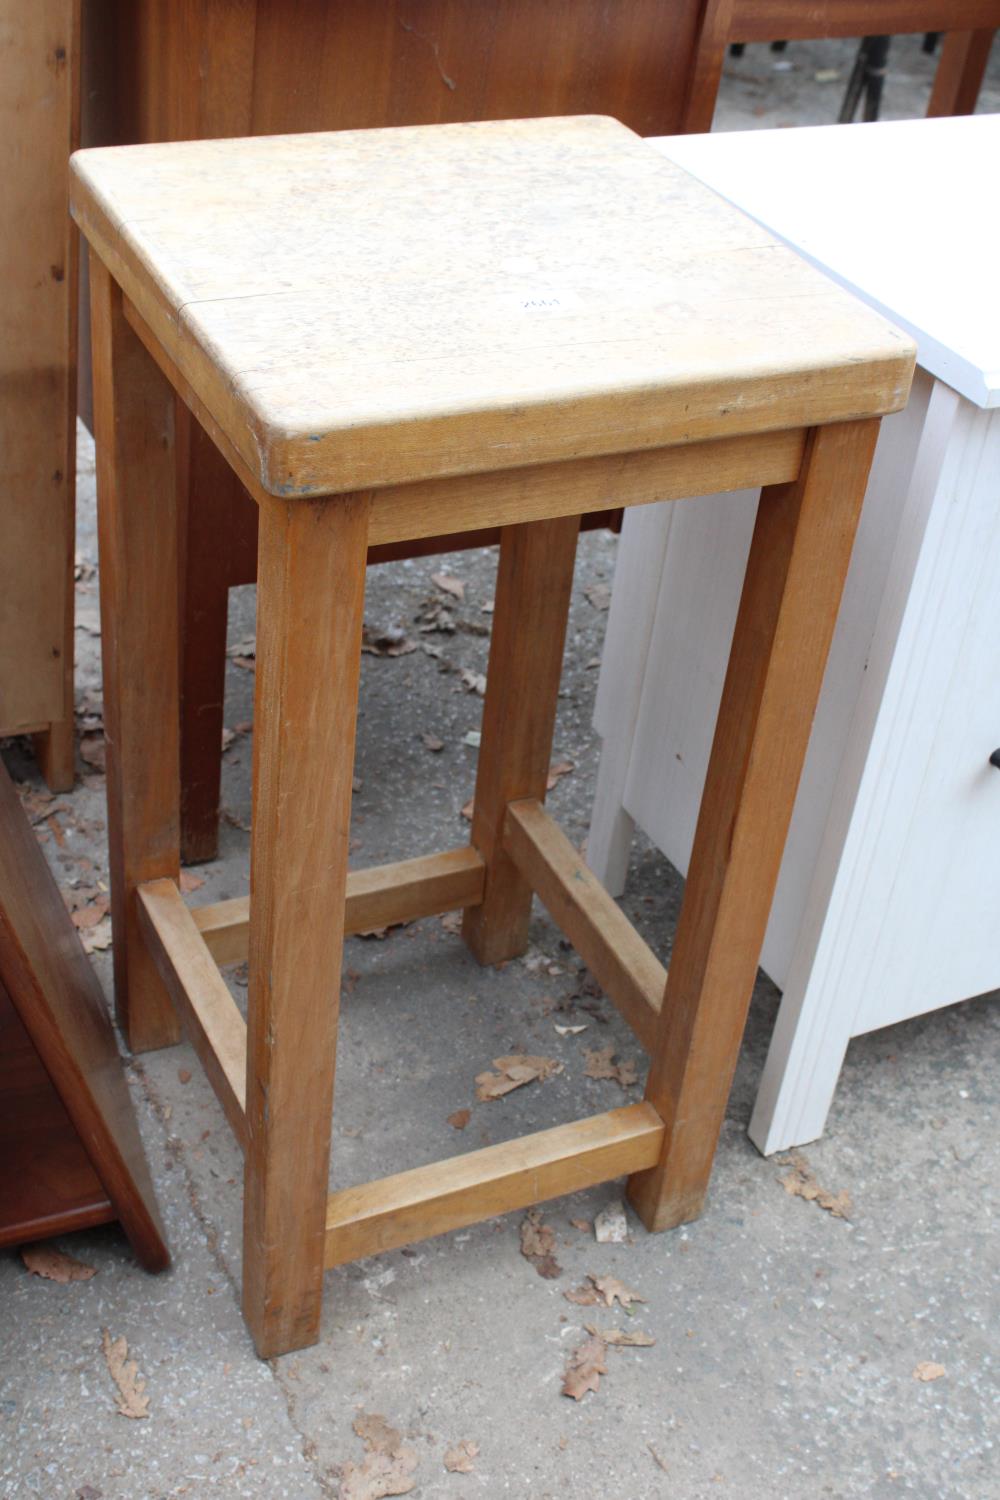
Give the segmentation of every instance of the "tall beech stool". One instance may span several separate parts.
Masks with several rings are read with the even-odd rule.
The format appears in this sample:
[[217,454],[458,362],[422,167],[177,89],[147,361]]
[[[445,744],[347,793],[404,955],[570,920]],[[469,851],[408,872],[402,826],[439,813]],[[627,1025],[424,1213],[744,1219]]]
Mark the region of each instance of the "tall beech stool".
[[[628,1173],[630,1198],[650,1230],[689,1220],[701,1210],[880,416],[905,403],[914,359],[909,341],[613,120],[583,117],[104,149],[73,158],[73,212],[91,245],[102,604],[117,1007],[133,1049],[172,1044],[183,1020],[245,1152],[244,1311],[261,1355],[275,1355],[317,1339],[325,1268]],[[669,978],[543,808],[580,514],[757,484],[764,486]],[[463,938],[481,963],[495,963],[523,952],[536,891],[652,1055],[644,1102],[327,1196],[333,1081],[343,934],[463,906]],[[502,542],[470,847],[348,875],[348,835],[367,547],[500,526]],[[251,898],[189,909],[178,891],[177,532],[171,418],[173,391],[180,392],[260,508]],[[250,955],[246,1028],[216,965]]]

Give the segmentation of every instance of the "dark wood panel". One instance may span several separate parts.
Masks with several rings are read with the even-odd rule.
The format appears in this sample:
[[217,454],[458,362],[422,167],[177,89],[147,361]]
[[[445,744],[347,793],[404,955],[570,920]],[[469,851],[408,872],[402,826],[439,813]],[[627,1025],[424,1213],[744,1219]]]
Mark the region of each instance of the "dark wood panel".
[[642,133],[665,133],[679,128],[688,72],[702,0],[514,0],[282,0],[114,0],[108,44],[115,46],[119,96],[114,138],[120,141],[409,124],[582,112],[611,113]]
[[730,32],[732,41],[768,41],[781,38],[790,40],[835,37],[859,37],[866,34],[892,35],[933,31],[958,31],[1000,26],[1000,3],[996,0],[736,0]]
[[164,1268],[168,1257],[137,1124],[100,984],[77,936],[57,886],[5,770],[0,765],[0,979],[73,1125],[141,1263],[151,1270]]
[[0,1247],[107,1223],[117,1215],[5,989],[0,983]]

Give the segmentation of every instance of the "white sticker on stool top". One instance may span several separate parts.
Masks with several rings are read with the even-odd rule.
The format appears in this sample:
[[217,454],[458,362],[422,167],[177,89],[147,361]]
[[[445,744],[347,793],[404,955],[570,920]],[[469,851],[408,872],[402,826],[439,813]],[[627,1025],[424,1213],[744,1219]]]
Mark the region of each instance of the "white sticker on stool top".
[[503,299],[505,304],[526,314],[555,314],[579,311],[585,306],[578,293],[572,290],[543,287],[536,287],[505,295]]

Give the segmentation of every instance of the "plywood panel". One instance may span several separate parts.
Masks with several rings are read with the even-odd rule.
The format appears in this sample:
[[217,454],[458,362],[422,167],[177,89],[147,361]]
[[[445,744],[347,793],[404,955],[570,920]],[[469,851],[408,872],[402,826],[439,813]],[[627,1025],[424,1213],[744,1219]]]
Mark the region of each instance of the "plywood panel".
[[63,717],[72,645],[72,586],[74,475],[74,305],[76,281],[75,240],[67,210],[68,156],[73,144],[78,0],[0,0],[0,182],[3,186],[3,213],[0,219],[0,537],[0,734],[41,728]]

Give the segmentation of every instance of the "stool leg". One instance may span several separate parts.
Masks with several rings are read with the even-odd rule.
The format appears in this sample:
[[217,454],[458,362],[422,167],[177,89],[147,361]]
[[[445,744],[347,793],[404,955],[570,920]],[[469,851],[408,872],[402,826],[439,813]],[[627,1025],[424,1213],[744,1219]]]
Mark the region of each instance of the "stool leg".
[[138,928],[135,888],[139,883],[179,875],[178,666],[175,475],[173,449],[173,392],[125,319],[121,292],[95,256],[90,267],[105,734],[106,744],[109,860],[112,907],[115,994],[118,1022],[133,1052],[171,1044],[179,1039],[178,1020]]
[[270,1357],[317,1341],[320,1324],[330,1141],[367,541],[368,499],[352,496],[314,502],[273,500],[260,507],[252,833],[243,1286],[244,1313],[261,1357]]
[[501,847],[505,808],[511,800],[528,797],[544,800],[549,766],[580,518],[576,516],[505,527],[502,532],[500,556],[472,824],[472,843],[487,863],[484,902],[464,913],[462,935],[478,962],[491,965],[516,956],[526,949],[532,890]]
[[660,1163],[629,1179],[629,1196],[648,1229],[660,1230],[697,1217],[701,1211],[735,1066],[770,908],[878,430],[877,420],[833,425],[812,432],[798,480],[762,492],[704,790],[646,1095],[667,1126]]

